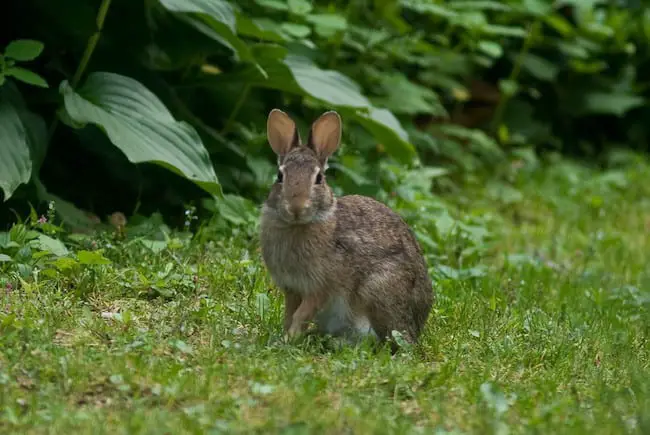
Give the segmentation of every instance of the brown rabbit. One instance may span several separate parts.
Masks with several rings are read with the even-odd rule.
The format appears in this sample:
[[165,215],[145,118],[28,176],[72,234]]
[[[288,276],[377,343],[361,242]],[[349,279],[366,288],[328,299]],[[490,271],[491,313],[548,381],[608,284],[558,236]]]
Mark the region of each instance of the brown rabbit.
[[268,141],[278,157],[279,171],[262,211],[260,235],[263,260],[274,282],[285,294],[284,328],[290,338],[304,331],[308,322],[314,319],[320,333],[349,337],[373,335],[383,342],[396,329],[409,342],[416,342],[430,313],[434,297],[432,285],[421,249],[410,229],[400,216],[383,204],[369,197],[352,195],[336,198],[326,182],[327,160],[338,147],[341,139],[341,119],[335,111],[326,112],[312,124],[306,146],[302,142],[294,122],[282,111],[275,109],[270,112],[267,123]]

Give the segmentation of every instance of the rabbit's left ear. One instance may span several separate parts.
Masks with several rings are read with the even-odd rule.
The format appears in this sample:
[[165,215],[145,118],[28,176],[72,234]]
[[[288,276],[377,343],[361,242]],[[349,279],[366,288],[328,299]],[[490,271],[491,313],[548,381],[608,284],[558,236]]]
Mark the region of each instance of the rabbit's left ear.
[[270,113],[267,120],[267,136],[270,144],[275,153],[281,157],[287,154],[291,149],[300,145],[300,137],[294,122],[286,113],[278,109],[273,109]]
[[341,138],[342,125],[340,116],[334,111],[328,111],[320,116],[312,125],[310,131],[307,146],[314,150],[321,161],[326,161],[336,150],[339,146]]

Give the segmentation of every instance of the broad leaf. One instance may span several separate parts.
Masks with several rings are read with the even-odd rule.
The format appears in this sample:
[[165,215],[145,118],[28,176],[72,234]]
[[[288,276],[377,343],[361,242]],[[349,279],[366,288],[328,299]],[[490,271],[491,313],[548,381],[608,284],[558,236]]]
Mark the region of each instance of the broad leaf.
[[410,163],[415,156],[415,150],[413,146],[409,141],[408,135],[394,115],[389,110],[371,107],[368,113],[360,112],[355,113],[354,116],[361,125],[370,132],[380,142],[395,159],[403,163]]
[[251,53],[247,44],[238,37],[236,33],[236,18],[231,4],[224,0],[159,0],[163,7],[170,11],[175,13],[178,18],[194,27],[205,35],[230,48],[236,55],[240,59],[252,61]]
[[523,55],[521,63],[522,67],[537,79],[548,81],[554,81],[557,76],[559,69],[557,65],[539,56],[529,53]]
[[585,95],[582,110],[583,113],[591,113],[610,114],[618,116],[622,116],[628,111],[645,103],[645,99],[639,96],[621,93],[610,93],[592,92]]
[[70,117],[76,122],[93,124],[101,128],[109,138],[126,156],[132,163],[152,162],[165,167],[191,180],[213,195],[221,195],[221,189],[207,151],[194,128],[184,122],[176,121],[160,100],[145,87],[134,79],[116,74],[103,72],[95,72],[90,75],[84,85],[76,93],[66,81],[62,82],[60,90],[64,97],[65,107]]
[[370,107],[370,103],[365,96],[362,95],[359,85],[351,79],[337,71],[321,69],[309,59],[304,57],[289,54],[285,59],[284,63],[290,70],[297,84],[308,94],[319,100],[329,103],[335,106],[352,107],[360,108],[363,107]]
[[0,91],[0,145],[0,187],[3,191],[5,201],[9,199],[20,184],[27,183],[30,179],[32,168],[32,164],[27,132],[16,109],[11,102],[4,91]]
[[46,81],[39,75],[31,71],[21,67],[14,66],[6,69],[3,73],[7,76],[12,76],[17,79],[23,82],[37,86],[46,88],[49,87]]
[[16,40],[9,43],[6,48],[4,55],[8,58],[20,61],[29,61],[38,57],[41,53],[44,47],[44,44],[35,40],[21,39],[23,40]]
[[380,82],[381,89],[384,96],[372,100],[396,113],[413,115],[426,113],[438,116],[447,116],[447,112],[441,103],[437,94],[432,90],[412,82],[401,73],[381,73],[378,78]]
[[65,245],[59,240],[50,237],[44,234],[40,234],[37,238],[31,241],[30,240],[30,244],[36,248],[42,251],[47,251],[53,254],[58,257],[66,256],[69,252]]

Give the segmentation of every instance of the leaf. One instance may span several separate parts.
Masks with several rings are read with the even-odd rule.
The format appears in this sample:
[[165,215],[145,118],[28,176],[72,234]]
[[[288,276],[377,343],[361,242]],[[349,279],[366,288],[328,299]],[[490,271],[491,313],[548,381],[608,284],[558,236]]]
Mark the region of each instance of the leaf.
[[441,103],[437,94],[432,90],[412,82],[400,72],[393,73],[383,73],[378,76],[381,89],[384,96],[372,99],[378,104],[385,107],[395,113],[412,115],[421,114],[432,114],[436,116],[447,116],[447,112]]
[[208,154],[197,132],[188,123],[176,121],[171,114],[157,97],[136,80],[113,73],[97,72],[90,74],[85,84],[76,93],[65,80],[61,83],[60,91],[64,97],[65,108],[72,119],[78,122],[95,124],[107,134],[112,143],[118,147],[132,163],[152,162],[167,168],[189,179],[213,195],[221,195],[221,189]]
[[281,27],[277,22],[267,18],[250,18],[246,16],[239,15],[237,18],[237,29],[239,34],[249,37],[259,39],[264,41],[281,42],[285,40],[286,38]]
[[287,1],[273,0],[255,0],[255,2],[259,5],[267,8],[272,9],[283,11],[288,11],[289,7],[286,2]]
[[46,81],[39,75],[31,71],[21,67],[13,66],[5,69],[4,74],[7,76],[12,76],[17,79],[26,83],[45,88],[49,87]]
[[413,10],[420,13],[425,14],[446,18],[455,18],[458,14],[454,11],[444,6],[432,3],[426,3],[419,0],[401,0],[400,2],[403,7]]
[[289,10],[294,14],[299,15],[305,15],[309,13],[313,8],[311,2],[306,0],[288,0],[287,2]]
[[347,28],[347,22],[345,18],[339,15],[333,14],[314,14],[306,17],[307,21],[314,25],[316,32],[320,35],[326,38],[330,37],[341,31],[345,31]]
[[5,57],[19,61],[29,61],[38,57],[43,50],[44,44],[40,41],[25,39],[11,41],[5,49],[4,53]]
[[618,116],[622,116],[628,111],[636,107],[642,106],[646,100],[642,97],[635,95],[619,93],[594,92],[585,94],[582,108],[584,113],[592,113],[609,114]]
[[367,113],[361,111],[353,114],[354,118],[377,139],[379,140],[389,153],[392,156],[402,163],[410,163],[416,154],[414,146],[409,141],[408,134],[402,127],[398,120],[389,110],[371,107]]
[[463,10],[467,9],[474,10],[487,10],[500,11],[507,12],[513,10],[510,6],[501,2],[485,0],[460,0],[448,3],[449,7],[456,10]]
[[255,205],[249,200],[240,196],[231,194],[226,194],[221,198],[215,201],[217,210],[222,217],[228,221],[236,225],[243,225],[248,224],[255,219],[256,215],[255,213],[257,209]]
[[351,79],[337,71],[321,69],[309,59],[304,57],[290,54],[284,59],[284,63],[290,70],[298,85],[308,94],[319,100],[338,106],[359,108],[364,107],[369,107],[370,103],[366,97],[362,95],[359,85]]
[[0,187],[3,191],[5,201],[9,199],[20,184],[27,183],[31,175],[32,166],[26,132],[22,123],[15,109],[4,98],[0,100],[0,143],[3,143],[0,147]]
[[192,26],[207,36],[228,47],[234,52],[239,59],[253,61],[249,47],[236,35],[236,18],[233,8],[230,3],[224,0],[159,0],[163,7],[176,14],[177,18]]
[[0,254],[0,263],[7,262],[11,262],[13,261],[11,257],[5,254]]
[[37,238],[31,241],[30,240],[30,244],[40,250],[44,251],[48,251],[58,257],[62,257],[68,255],[68,250],[62,242],[56,239],[54,239],[44,234],[40,234]]
[[310,35],[311,29],[307,26],[300,24],[286,22],[281,24],[281,29],[288,34],[296,38],[301,39],[305,38]]
[[103,256],[102,250],[91,251],[85,250],[81,250],[77,252],[77,257],[80,264],[87,265],[107,265],[112,263],[111,260]]
[[525,53],[521,59],[521,66],[532,75],[539,80],[554,81],[557,76],[559,69],[557,65],[539,56],[529,53]]

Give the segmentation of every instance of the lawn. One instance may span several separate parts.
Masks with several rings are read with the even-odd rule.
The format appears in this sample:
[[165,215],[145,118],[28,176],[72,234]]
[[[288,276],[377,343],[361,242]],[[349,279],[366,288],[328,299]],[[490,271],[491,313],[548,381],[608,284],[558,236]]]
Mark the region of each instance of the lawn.
[[[154,219],[130,222],[126,230],[87,235],[62,234],[47,223],[18,225],[0,239],[0,248],[13,259],[0,264],[0,431],[4,433],[284,433],[364,434],[369,433],[578,433],[593,434],[650,433],[650,181],[650,166],[642,161],[603,171],[562,163],[519,175],[508,192],[491,181],[443,196],[456,223],[479,225],[488,235],[476,246],[459,236],[425,244],[437,299],[420,344],[392,356],[386,350],[375,353],[368,347],[339,347],[331,340],[309,340],[289,345],[282,340],[282,298],[265,272],[251,224],[234,226],[215,219],[193,235],[173,231],[168,239],[154,240],[150,233],[160,227]],[[452,254],[460,248],[472,251],[470,264],[462,264]]]

